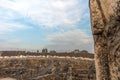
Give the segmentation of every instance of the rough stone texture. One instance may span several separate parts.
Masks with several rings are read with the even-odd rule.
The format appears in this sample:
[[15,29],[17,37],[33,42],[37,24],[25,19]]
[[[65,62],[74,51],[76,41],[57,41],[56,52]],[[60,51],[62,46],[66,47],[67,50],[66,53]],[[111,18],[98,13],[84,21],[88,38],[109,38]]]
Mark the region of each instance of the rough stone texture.
[[94,64],[94,60],[82,60],[79,58],[75,59],[71,58],[56,58],[52,57],[48,58],[47,57],[41,58],[36,57],[34,58],[30,57],[32,58],[1,58],[0,60],[0,80],[1,80],[1,78],[5,78],[4,79],[8,77],[13,78],[15,78],[17,80],[96,80],[95,77],[95,73],[92,73],[95,71]]
[[4,78],[0,79],[1,80],[15,80],[17,79],[9,78]]
[[92,29],[93,33],[95,48],[95,54],[96,64],[97,80],[120,80],[120,0],[90,0],[90,4],[91,18]]

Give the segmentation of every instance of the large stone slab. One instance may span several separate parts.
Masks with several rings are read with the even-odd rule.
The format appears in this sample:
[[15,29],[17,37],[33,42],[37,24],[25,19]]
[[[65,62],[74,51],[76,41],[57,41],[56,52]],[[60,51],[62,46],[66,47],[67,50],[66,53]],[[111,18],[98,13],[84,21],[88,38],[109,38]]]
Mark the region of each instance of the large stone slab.
[[17,79],[9,78],[1,78],[0,80],[15,80]]

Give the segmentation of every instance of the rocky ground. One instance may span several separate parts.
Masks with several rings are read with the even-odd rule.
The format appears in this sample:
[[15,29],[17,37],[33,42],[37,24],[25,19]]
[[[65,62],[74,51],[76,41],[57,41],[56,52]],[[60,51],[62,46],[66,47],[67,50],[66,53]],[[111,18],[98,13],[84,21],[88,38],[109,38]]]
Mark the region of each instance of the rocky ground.
[[12,80],[16,79],[17,80],[90,80],[95,80],[95,75],[94,60],[92,59],[87,58],[83,58],[77,57],[78,58],[72,57],[6,57],[2,58],[1,56],[0,61],[0,80],[7,80],[2,78],[6,78],[9,77],[14,79],[9,79]]

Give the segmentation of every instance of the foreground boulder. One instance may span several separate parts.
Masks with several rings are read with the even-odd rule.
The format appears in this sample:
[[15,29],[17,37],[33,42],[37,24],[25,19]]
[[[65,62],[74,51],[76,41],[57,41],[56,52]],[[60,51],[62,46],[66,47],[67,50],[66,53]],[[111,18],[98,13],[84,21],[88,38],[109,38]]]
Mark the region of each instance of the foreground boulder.
[[90,4],[91,18],[92,29],[93,33],[95,48],[95,54],[96,64],[97,80],[120,80],[120,0],[90,0]]

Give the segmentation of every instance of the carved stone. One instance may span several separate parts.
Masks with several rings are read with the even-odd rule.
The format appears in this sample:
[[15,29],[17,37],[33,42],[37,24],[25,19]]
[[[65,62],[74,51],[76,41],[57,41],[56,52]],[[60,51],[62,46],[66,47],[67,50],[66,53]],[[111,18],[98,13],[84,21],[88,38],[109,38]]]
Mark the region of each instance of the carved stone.
[[120,0],[90,0],[90,6],[91,20],[92,30],[94,39],[95,51],[96,68],[97,76],[97,80],[120,80]]

